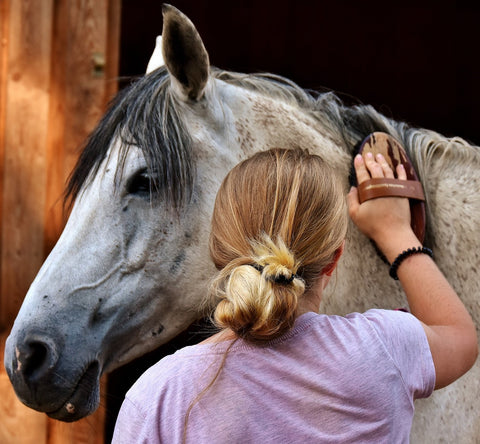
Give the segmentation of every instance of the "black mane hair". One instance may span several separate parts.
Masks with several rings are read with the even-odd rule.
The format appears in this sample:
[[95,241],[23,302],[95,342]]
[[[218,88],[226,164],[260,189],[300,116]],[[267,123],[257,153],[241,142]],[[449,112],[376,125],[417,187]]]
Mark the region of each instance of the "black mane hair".
[[168,203],[177,208],[189,199],[193,188],[194,167],[192,162],[191,139],[177,111],[175,102],[170,93],[170,80],[166,68],[162,67],[139,79],[118,93],[111,103],[108,110],[87,140],[75,167],[70,176],[65,193],[65,202],[73,202],[84,185],[96,175],[115,137],[119,138],[121,142],[119,165],[117,174],[122,172],[126,154],[131,144],[141,148],[146,161],[148,172],[152,178],[154,190],[162,194]]

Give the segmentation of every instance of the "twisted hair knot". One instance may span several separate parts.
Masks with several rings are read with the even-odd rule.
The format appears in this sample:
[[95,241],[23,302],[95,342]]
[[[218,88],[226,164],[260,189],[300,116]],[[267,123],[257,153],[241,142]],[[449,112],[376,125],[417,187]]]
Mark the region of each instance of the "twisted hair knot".
[[300,277],[296,274],[299,266],[290,250],[287,247],[282,239],[278,237],[276,244],[267,234],[262,234],[260,241],[252,242],[254,264],[253,265],[264,277],[266,280],[280,284],[289,284],[296,278]]

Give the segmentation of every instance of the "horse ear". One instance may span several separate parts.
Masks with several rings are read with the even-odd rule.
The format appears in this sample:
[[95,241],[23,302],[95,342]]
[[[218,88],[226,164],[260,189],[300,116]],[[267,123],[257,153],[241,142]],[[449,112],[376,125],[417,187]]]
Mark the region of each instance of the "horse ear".
[[177,9],[170,5],[164,4],[162,9],[163,15],[163,56],[167,68],[172,78],[172,85],[177,92],[185,99],[199,100],[202,96],[208,79],[209,71],[209,58],[200,36],[190,19]]
[[147,66],[146,73],[147,74],[164,65],[165,65],[165,62],[163,58],[162,49],[162,37],[161,35],[156,37],[156,45],[151,57],[149,61]]

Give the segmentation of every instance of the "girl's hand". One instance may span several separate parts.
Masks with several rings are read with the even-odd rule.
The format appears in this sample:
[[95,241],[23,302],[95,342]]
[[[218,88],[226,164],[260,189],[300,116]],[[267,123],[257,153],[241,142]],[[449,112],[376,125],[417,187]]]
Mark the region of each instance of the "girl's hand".
[[[410,247],[421,245],[410,227],[411,220],[408,198],[390,197],[372,199],[360,204],[356,187],[352,187],[347,197],[348,208],[351,219],[364,234],[371,238],[389,259],[391,255],[398,254],[401,239],[403,244],[405,243]],[[375,159],[372,153],[367,153],[364,159],[361,155],[357,155],[354,160],[354,165],[358,183],[362,183],[371,178],[395,178],[394,173],[383,156],[379,153]],[[404,167],[399,165],[396,172],[398,179],[403,180],[407,179]]]

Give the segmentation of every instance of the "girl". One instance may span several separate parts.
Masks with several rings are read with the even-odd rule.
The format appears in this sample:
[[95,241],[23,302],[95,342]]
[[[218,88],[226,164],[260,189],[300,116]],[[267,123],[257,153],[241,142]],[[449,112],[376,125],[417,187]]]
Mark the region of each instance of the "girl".
[[[350,216],[355,224],[376,243],[391,263],[395,261],[395,271],[405,291],[412,313],[376,309],[343,317],[318,314],[322,293],[334,271],[343,250],[348,217],[342,189],[332,172],[319,157],[302,150],[273,149],[258,154],[236,166],[226,177],[217,195],[212,221],[210,254],[219,272],[211,287],[211,295],[215,301],[214,322],[221,331],[201,344],[185,348],[163,359],[144,374],[128,393],[118,418],[113,443],[339,443],[408,443],[413,414],[413,399],[430,396],[433,390],[453,382],[472,366],[477,354],[476,331],[470,316],[431,258],[420,248],[413,254],[402,254],[407,249],[422,246],[411,229],[408,200],[403,198],[379,198],[360,204],[356,187],[347,196]],[[382,156],[355,157],[355,167],[359,184],[373,178],[394,178],[394,173]],[[400,181],[407,178],[401,165],[396,172]]]

